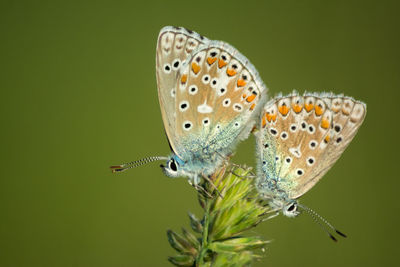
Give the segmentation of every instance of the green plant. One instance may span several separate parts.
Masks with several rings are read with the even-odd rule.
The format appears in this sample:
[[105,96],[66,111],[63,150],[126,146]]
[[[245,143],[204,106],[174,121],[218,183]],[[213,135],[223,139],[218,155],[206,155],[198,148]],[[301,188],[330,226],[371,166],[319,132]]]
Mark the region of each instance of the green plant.
[[245,232],[254,227],[264,219],[266,214],[270,210],[257,197],[257,193],[254,187],[254,179],[250,174],[252,169],[229,166],[225,166],[212,177],[210,181],[204,181],[200,186],[197,192],[200,204],[204,211],[203,219],[199,220],[194,215],[189,213],[190,225],[194,233],[183,228],[181,235],[168,229],[167,234],[170,245],[180,254],[175,256],[169,257],[169,261],[177,266],[249,266],[253,260],[260,257],[256,252],[257,249],[261,249],[269,242],[263,240],[259,237],[246,235]]

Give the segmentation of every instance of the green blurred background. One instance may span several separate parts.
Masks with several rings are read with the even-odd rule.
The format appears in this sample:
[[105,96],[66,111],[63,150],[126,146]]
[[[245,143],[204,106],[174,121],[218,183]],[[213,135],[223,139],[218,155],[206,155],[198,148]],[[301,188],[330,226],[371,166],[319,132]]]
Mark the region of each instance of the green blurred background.
[[[316,210],[350,237],[334,244],[307,215],[292,219],[280,216],[257,227],[254,232],[274,241],[267,248],[264,259],[255,266],[392,266],[398,264],[399,240],[399,176],[394,167],[397,163],[399,147],[397,141],[398,119],[397,100],[399,96],[400,78],[399,5],[394,1],[217,1],[110,1],[4,1],[0,2],[0,57],[1,119],[0,242],[0,266],[168,266],[167,256],[175,254],[167,242],[165,231],[188,225],[187,211],[201,215],[193,190],[184,179],[168,179],[155,163],[118,175],[112,175],[107,166],[151,155],[167,155],[169,151],[159,110],[155,74],[155,49],[158,32],[165,25],[185,26],[213,39],[223,40],[235,46],[253,62],[273,95],[279,92],[290,93],[292,89],[344,93],[368,103],[367,117],[357,136],[341,158],[319,184],[302,198],[302,202]],[[234,162],[254,165],[254,137],[239,146]]]

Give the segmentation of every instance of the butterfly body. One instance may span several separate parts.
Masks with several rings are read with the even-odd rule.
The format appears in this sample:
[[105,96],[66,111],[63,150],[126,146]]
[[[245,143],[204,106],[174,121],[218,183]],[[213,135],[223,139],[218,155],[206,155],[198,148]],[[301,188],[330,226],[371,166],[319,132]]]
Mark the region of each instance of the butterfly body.
[[233,47],[226,43],[219,41],[212,41],[194,32],[185,29],[167,26],[160,31],[157,47],[156,65],[157,79],[160,105],[165,129],[172,152],[166,166],[162,166],[165,174],[171,177],[186,176],[192,183],[197,184],[202,175],[211,175],[231,154],[239,141],[247,138],[257,119],[258,114],[266,100],[266,88],[253,65]]
[[257,187],[261,195],[268,200],[272,208],[276,210],[282,210],[283,214],[290,217],[295,216],[299,213],[297,209],[298,204],[297,199],[309,190],[316,184],[338,159],[355,135],[364,120],[366,112],[365,104],[346,96],[329,94],[306,94],[302,96],[295,93],[285,97],[279,96],[266,104],[260,118],[260,130],[257,134],[257,150],[259,154]]

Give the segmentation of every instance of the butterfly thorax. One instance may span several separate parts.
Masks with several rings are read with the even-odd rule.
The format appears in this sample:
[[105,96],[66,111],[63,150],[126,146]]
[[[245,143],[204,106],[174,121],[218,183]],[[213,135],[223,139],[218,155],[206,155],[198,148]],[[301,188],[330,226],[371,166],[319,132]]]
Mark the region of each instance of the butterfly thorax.
[[277,211],[281,211],[283,215],[289,217],[293,217],[298,216],[299,212],[297,208],[297,200],[291,199],[288,195],[285,190],[279,188],[279,184],[274,180],[268,180],[258,184],[257,186],[260,193],[260,197],[268,201],[268,205],[270,206],[272,210]]
[[215,172],[216,168],[222,164],[223,160],[217,153],[210,154],[204,153],[184,153],[184,157],[175,155],[177,154],[172,154],[167,161],[166,166],[162,166],[164,171],[167,176],[172,177],[188,177],[190,182],[196,185],[200,182],[200,178],[203,176],[208,176]]

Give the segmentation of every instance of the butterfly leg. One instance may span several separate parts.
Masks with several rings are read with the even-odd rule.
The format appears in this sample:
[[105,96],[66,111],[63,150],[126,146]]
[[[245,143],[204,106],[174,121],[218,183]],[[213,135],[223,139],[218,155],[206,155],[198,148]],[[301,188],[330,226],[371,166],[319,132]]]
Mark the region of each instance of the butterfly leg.
[[[275,213],[273,214],[268,217],[262,220],[268,220],[273,218],[277,216],[278,214],[279,216],[280,209],[279,209],[273,208],[275,209],[269,210],[265,212],[258,216],[264,216],[268,214]],[[265,207],[269,205],[267,204],[265,205],[263,206]]]
[[218,156],[224,161],[225,165],[230,165],[234,166],[237,164],[229,162],[230,157],[234,154],[231,154],[227,156],[226,157],[222,155],[222,154],[217,151],[215,152],[217,156]]
[[[237,168],[243,168],[243,166],[237,164],[232,162],[228,162],[230,161],[220,153],[217,150],[216,154],[220,157],[222,158],[222,159],[225,163],[225,165],[230,165]],[[234,175],[239,177],[242,178],[256,178],[255,174],[254,173],[250,171],[250,173],[253,175],[251,176],[246,176],[246,177],[239,175],[236,174],[232,171],[231,171]],[[227,157],[229,158],[233,155],[232,154]]]
[[202,194],[206,197],[211,199],[213,198],[211,194],[204,189],[203,187],[199,185],[200,184],[195,182],[195,180],[192,184],[192,181],[189,179],[188,181],[190,185],[194,187],[196,190],[197,191]]
[[252,178],[257,178],[257,176],[252,173],[252,175],[245,175],[247,176],[240,175],[234,172],[236,171],[232,170],[231,169],[231,173],[236,176],[243,179]]
[[[279,211],[276,211],[275,213],[271,215],[266,218],[265,218],[261,221],[266,221],[276,217],[279,215]],[[269,212],[265,213],[263,214],[268,214]]]
[[222,199],[223,199],[223,197],[221,193],[213,182],[213,181],[210,180],[208,176],[207,178],[207,176],[203,174],[203,178],[210,184]]
[[204,195],[206,197],[210,199],[214,198],[213,197],[210,193],[205,190],[202,186],[197,185],[193,185],[196,190],[200,193]]

